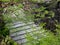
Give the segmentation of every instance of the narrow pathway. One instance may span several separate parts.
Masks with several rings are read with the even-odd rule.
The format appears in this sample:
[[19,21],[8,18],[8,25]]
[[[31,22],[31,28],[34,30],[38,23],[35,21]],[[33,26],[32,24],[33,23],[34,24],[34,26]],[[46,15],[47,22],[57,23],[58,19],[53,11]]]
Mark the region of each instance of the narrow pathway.
[[[41,27],[38,27],[37,25],[34,24],[34,22],[31,21],[29,22],[29,21],[27,23],[26,22],[25,23],[19,19],[23,19],[24,21],[25,19],[28,20],[25,18],[25,14],[23,13],[24,11],[23,10],[16,10],[15,12],[12,13],[12,14],[9,14],[8,15],[6,14],[4,15],[5,17],[6,22],[7,23],[6,26],[7,26],[7,28],[10,30],[10,35],[11,37],[14,41],[18,42],[19,44],[24,45],[27,42],[26,37],[25,37],[27,33],[30,33],[33,36],[33,32],[42,33],[43,32],[37,31],[41,29]],[[23,18],[24,18],[24,19]],[[43,31],[44,32],[44,31]],[[39,35],[40,36],[40,35]]]

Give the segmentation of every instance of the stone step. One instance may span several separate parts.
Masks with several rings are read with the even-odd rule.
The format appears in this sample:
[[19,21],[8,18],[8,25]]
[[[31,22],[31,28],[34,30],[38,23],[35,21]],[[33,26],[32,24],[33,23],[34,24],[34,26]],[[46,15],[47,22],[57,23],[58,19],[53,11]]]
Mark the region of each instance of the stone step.
[[25,43],[26,41],[25,35],[28,33],[36,32],[41,28],[36,26],[38,25],[36,25],[32,22],[27,23],[26,25],[26,23],[22,23],[16,22],[18,23],[14,23],[12,27],[11,25],[12,28],[10,30],[10,34],[11,38],[19,43]]

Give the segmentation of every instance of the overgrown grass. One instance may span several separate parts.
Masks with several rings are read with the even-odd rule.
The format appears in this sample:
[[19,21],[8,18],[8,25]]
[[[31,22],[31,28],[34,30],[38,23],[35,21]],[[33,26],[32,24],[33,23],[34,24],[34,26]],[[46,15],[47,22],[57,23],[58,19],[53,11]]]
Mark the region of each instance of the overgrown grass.
[[[42,27],[40,30],[39,28],[39,31],[32,33],[31,34],[27,33],[26,36],[27,41],[29,41],[24,45],[60,45],[60,30],[59,32],[60,29],[56,29],[57,30],[57,34],[55,35],[51,32],[44,29],[43,28],[42,25],[43,26],[43,24],[41,24],[40,27]],[[34,20],[34,16],[30,13],[32,12],[25,11],[25,13],[23,9],[22,10],[23,5],[21,3],[18,7],[14,5],[13,7],[10,6],[6,9],[7,13],[6,12],[3,14],[5,22],[8,23],[14,24],[12,23],[18,21],[26,22],[30,22]],[[5,43],[9,43],[4,45],[9,45],[7,44],[13,43],[10,45],[16,45],[18,44],[14,43],[15,42],[10,39],[6,39],[10,37],[6,37],[6,38],[2,40],[3,45]],[[2,31],[1,33],[2,35],[6,35],[10,32],[6,32],[10,30],[6,29]],[[38,11],[43,10],[43,6],[41,9],[38,9],[34,10],[40,12]],[[54,13],[52,12],[51,11],[51,16],[52,14],[54,18]],[[43,19],[44,15],[44,13],[42,17],[42,13],[41,16]],[[48,12],[44,10],[46,14],[47,12],[48,14]],[[36,2],[36,0],[31,0],[34,1]],[[60,26],[58,26],[59,28],[60,28]],[[9,40],[8,42],[6,41]],[[38,16],[39,16],[39,15],[38,14]],[[5,41],[5,42],[4,43],[4,41]]]
[[[57,34],[55,35],[51,32],[50,31],[47,31],[43,29],[40,29],[40,31],[38,31],[37,33],[36,32],[35,33],[29,34],[29,33],[27,33],[26,38],[27,39],[28,43],[26,43],[26,45],[60,45],[60,31],[57,29]],[[42,31],[44,31],[43,33]],[[41,33],[40,33],[41,32]]]

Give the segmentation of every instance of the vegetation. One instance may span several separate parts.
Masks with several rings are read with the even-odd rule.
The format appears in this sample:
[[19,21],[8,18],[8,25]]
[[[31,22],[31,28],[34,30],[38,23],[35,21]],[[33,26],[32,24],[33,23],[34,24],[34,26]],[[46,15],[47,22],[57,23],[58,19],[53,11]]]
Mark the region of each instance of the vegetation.
[[[48,3],[39,3],[35,2],[37,3],[34,2],[36,6],[37,7],[32,8],[32,11],[31,11],[34,16],[34,20],[35,24],[39,24],[40,28],[41,27],[43,28],[41,29],[40,30],[40,32],[37,32],[31,34],[27,33],[26,37],[28,41],[29,42],[25,45],[60,45],[59,41],[59,37],[60,33],[59,35],[60,26],[56,26],[59,25],[60,25],[59,21],[59,17],[58,16],[60,13],[59,13],[58,12],[60,11],[56,11],[59,9],[59,2],[54,0],[55,3],[54,4],[55,5],[50,5],[53,4],[53,3],[54,2]],[[44,31],[42,34],[40,33],[41,31],[41,30]],[[56,13],[57,13],[58,13],[57,15]],[[37,1],[38,0],[36,0],[36,1]],[[54,7],[53,8],[53,6],[54,6]],[[43,24],[44,24],[44,25],[43,26]],[[48,32],[48,30],[49,30],[49,31]],[[33,35],[32,36],[32,34],[33,34]],[[35,39],[35,37],[36,37],[36,38]]]
[[[33,31],[31,34],[29,33],[26,34],[26,38],[28,42],[24,45],[60,45],[60,1],[59,0],[47,1],[47,2],[43,0],[21,0],[23,1],[19,0],[21,1],[17,0],[12,0],[14,1],[10,0],[4,0],[0,1],[0,45],[19,45],[9,37],[9,32],[10,34],[9,29],[8,27],[10,26],[6,24],[9,22],[10,24],[10,22],[21,21],[25,23],[30,22],[34,22],[34,24],[38,25],[40,27],[39,31],[33,33]],[[11,23],[10,25],[12,25]]]

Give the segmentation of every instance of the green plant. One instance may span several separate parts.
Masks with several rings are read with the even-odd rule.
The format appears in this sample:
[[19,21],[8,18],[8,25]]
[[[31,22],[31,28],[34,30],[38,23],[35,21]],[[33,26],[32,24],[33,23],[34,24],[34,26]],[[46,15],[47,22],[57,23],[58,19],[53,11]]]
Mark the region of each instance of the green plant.
[[[45,23],[46,24],[42,27],[44,28],[51,31],[51,32],[56,33],[56,29],[59,28],[55,26],[59,23],[59,20],[58,15],[60,17],[58,12],[60,11],[56,12],[58,9],[58,8],[60,6],[56,7],[58,2],[55,1],[57,0],[55,0],[51,2],[47,4],[48,3],[37,3],[37,1],[35,5],[34,3],[35,6],[37,5],[37,7],[32,7],[31,10],[32,8],[32,15],[34,15],[34,20],[35,24]],[[54,8],[53,5],[51,5],[52,3],[54,4]],[[56,2],[57,3],[54,3],[52,2]],[[57,8],[57,10],[55,9]],[[57,13],[58,13],[58,14],[57,15]]]
[[[17,45],[17,43],[13,41],[12,40],[9,36],[6,35],[9,35],[9,31],[7,27],[9,27],[9,25],[13,25],[13,24],[10,24],[10,23],[12,23],[17,21],[22,21],[22,22],[31,22],[34,21],[35,23],[38,23],[40,27],[39,31],[33,32],[31,34],[27,33],[26,38],[28,42],[26,43],[26,45],[60,45],[59,41],[60,42],[60,32],[59,29],[55,28],[57,27],[60,28],[60,24],[58,26],[57,23],[59,22],[54,19],[55,14],[54,11],[52,7],[55,7],[56,5],[55,3],[57,3],[56,0],[52,1],[51,3],[48,4],[48,6],[46,5],[45,7],[45,3],[44,3],[44,0],[29,0],[32,3],[32,5],[36,6],[35,5],[38,5],[37,8],[35,7],[33,8],[33,7],[31,7],[31,10],[28,11],[24,11],[23,8],[25,6],[21,3],[16,6],[16,5],[13,5],[13,6],[8,6],[8,7],[4,8],[5,10],[2,15],[5,23],[8,23],[9,22],[9,24],[7,24],[8,26],[6,26],[4,25],[4,27],[2,28],[2,30],[0,30],[0,35],[2,36],[0,38],[2,37],[3,40],[1,41],[1,45]],[[11,2],[12,0],[11,1],[10,0],[2,0],[2,2],[11,2],[12,3],[12,2]],[[17,2],[20,2],[18,0],[13,0],[14,3],[16,2],[17,5]],[[53,34],[52,32],[55,32],[56,33],[56,35]],[[3,11],[3,8],[1,9],[0,10],[2,10]],[[49,30],[48,32],[47,30]],[[57,23],[54,22],[57,22]],[[52,31],[50,32],[50,31]],[[20,1],[21,1],[21,0]],[[53,3],[54,3],[54,4]],[[53,5],[52,4],[53,4]],[[46,6],[47,6],[47,7]],[[51,8],[52,8],[52,9]],[[33,13],[33,14],[32,13]],[[1,24],[1,23],[0,23]],[[16,29],[15,29],[16,30]],[[34,29],[33,29],[34,30]],[[55,32],[56,31],[56,32]],[[57,33],[56,33],[57,32]]]
[[[43,27],[41,29],[39,29],[39,31],[37,32],[37,31],[32,33],[27,33],[26,38],[28,42],[26,43],[26,45],[60,45],[59,41],[60,42],[60,31],[59,30],[60,30],[60,26],[59,26],[60,24],[59,25],[57,20],[55,20],[55,18],[54,18],[56,13],[54,12],[55,11],[49,8],[53,8],[53,6],[50,7],[48,7],[48,10],[47,7],[44,6],[42,5],[42,6],[40,5],[40,7],[39,8],[32,8],[33,11],[33,14],[32,15],[36,16],[34,18],[35,23],[39,24],[40,27]],[[46,27],[44,28],[45,25],[47,26],[47,28]],[[50,25],[52,28],[50,28]],[[56,33],[56,34],[54,35],[54,33]],[[34,0],[35,2],[36,0]],[[58,27],[57,29],[56,27]],[[47,30],[49,30],[48,32]],[[44,31],[43,33],[42,31]],[[51,32],[54,32],[54,33]],[[55,5],[56,6],[56,4]],[[55,31],[57,31],[55,32]],[[54,1],[55,1],[55,0]],[[37,2],[36,2],[37,3]],[[42,20],[41,19],[42,19]],[[46,20],[45,20],[46,19]],[[52,23],[52,24],[51,24]],[[53,25],[54,25],[54,26]],[[49,29],[48,29],[49,28]],[[58,28],[59,28],[59,29]],[[56,32],[57,32],[57,33]]]
[[[19,45],[9,37],[9,34],[10,33],[8,27],[6,25],[7,22],[12,22],[13,21],[13,19],[11,19],[12,16],[10,16],[11,12],[12,12],[18,9],[21,8],[24,6],[20,4],[20,6],[19,7],[17,7],[17,9],[16,9],[16,7],[12,7],[12,6],[11,7],[9,2],[10,2],[10,0],[0,0],[0,6],[1,8],[0,8],[0,45]],[[14,0],[16,2],[17,0]],[[6,8],[5,6],[7,6]],[[9,11],[11,11],[10,13]],[[7,8],[10,7],[10,8]],[[6,5],[5,4],[6,3]],[[14,9],[12,10],[12,9]],[[12,2],[11,2],[12,3]],[[9,4],[8,3],[9,3]],[[8,5],[8,6],[7,5]],[[8,12],[8,13],[7,13]],[[15,19],[15,18],[14,19]]]
[[[28,33],[27,32],[26,38],[28,42],[27,41],[26,45],[60,45],[60,33],[58,29],[57,30],[58,34],[56,35],[55,35],[51,32],[43,29],[43,26],[38,32],[30,33],[32,34]],[[41,27],[41,26],[40,25],[40,27]]]
[[14,41],[8,36],[5,36],[7,37],[1,41],[1,45],[19,45]]

